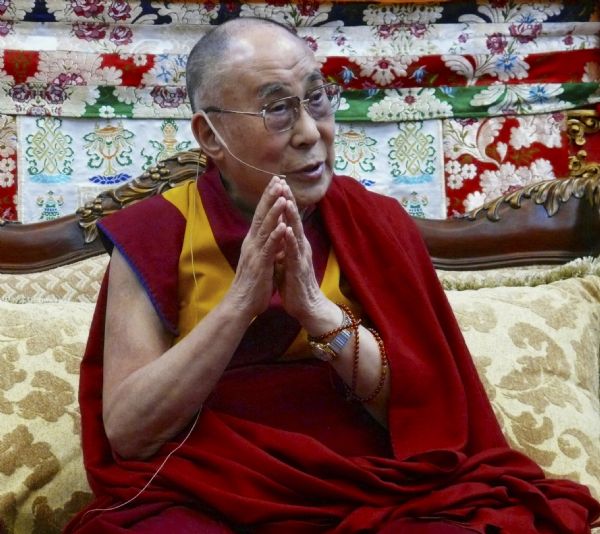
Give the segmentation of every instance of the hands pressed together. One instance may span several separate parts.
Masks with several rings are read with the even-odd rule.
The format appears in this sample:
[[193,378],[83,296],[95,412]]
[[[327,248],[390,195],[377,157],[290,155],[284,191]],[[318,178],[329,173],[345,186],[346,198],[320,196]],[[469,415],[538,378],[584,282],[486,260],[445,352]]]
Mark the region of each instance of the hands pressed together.
[[[284,309],[302,325],[310,337],[318,337],[340,326],[344,317],[339,306],[330,300],[321,290],[314,271],[311,246],[304,233],[301,216],[289,186],[282,178],[274,177],[266,188],[256,208],[249,232],[243,242],[237,270],[228,295],[230,302],[246,323],[267,309],[273,293],[278,292]],[[385,353],[380,337],[361,325],[354,331],[353,342],[346,344],[332,364],[355,398],[365,403],[366,408],[376,420],[385,426],[387,422],[387,400],[389,396],[389,377]],[[360,333],[360,350],[357,342]]]
[[301,323],[309,332],[323,329],[322,322],[332,315],[337,318],[341,314],[337,308],[321,291],[314,272],[311,247],[305,235],[300,214],[291,190],[285,180],[275,176],[266,188],[256,208],[250,229],[242,245],[237,271],[229,294],[235,299],[236,307],[251,318],[263,312],[267,307],[274,292],[279,292],[284,309]]

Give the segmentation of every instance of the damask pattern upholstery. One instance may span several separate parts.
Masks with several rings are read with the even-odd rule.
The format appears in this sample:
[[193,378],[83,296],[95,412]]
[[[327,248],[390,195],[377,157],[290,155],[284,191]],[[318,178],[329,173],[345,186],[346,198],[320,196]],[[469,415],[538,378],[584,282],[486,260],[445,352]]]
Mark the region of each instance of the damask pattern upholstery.
[[[583,258],[562,267],[439,274],[499,420],[511,444],[537,461],[549,476],[571,478],[587,484],[596,497],[600,497],[600,412],[599,389],[600,317],[600,261]],[[70,517],[91,498],[82,463],[77,395],[79,363],[85,344],[100,280],[108,260],[106,255],[41,273],[22,275],[0,275],[0,532],[48,534],[59,533]]]
[[551,476],[576,480],[589,486],[596,498],[600,498],[600,418],[598,357],[600,346],[600,276],[585,276],[533,287],[502,287],[447,292],[448,296],[504,433],[514,447],[531,457]]

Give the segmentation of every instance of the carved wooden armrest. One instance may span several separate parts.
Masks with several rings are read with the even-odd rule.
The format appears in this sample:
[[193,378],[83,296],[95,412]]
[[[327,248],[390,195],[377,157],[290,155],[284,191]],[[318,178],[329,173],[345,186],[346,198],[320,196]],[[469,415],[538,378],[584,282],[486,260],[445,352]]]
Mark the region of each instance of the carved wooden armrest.
[[97,235],[96,223],[100,218],[113,212],[121,209],[131,203],[159,194],[201,174],[206,166],[206,157],[198,149],[179,153],[160,162],[156,166],[149,169],[140,176],[125,184],[115,189],[102,192],[93,200],[88,202],[75,212],[79,218],[79,224],[83,229],[86,243],[90,243],[96,239]]
[[[567,133],[571,142],[574,146],[583,147],[587,142],[587,136],[600,132],[600,116],[597,110],[572,110],[567,112]],[[600,161],[587,161],[588,154],[585,149],[581,149],[574,156],[570,156],[569,161],[569,174],[573,177],[593,177],[598,178],[600,175]]]

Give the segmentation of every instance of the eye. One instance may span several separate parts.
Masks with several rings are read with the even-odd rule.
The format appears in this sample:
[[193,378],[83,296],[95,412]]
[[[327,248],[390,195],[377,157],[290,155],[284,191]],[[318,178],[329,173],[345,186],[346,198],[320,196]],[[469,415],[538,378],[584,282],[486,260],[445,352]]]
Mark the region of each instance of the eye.
[[311,105],[317,105],[321,103],[322,101],[326,99],[326,94],[325,89],[321,87],[321,88],[316,89],[309,93],[308,96],[309,101]]
[[273,102],[266,107],[266,112],[275,115],[284,114],[288,113],[292,106],[291,101],[287,99],[278,100]]

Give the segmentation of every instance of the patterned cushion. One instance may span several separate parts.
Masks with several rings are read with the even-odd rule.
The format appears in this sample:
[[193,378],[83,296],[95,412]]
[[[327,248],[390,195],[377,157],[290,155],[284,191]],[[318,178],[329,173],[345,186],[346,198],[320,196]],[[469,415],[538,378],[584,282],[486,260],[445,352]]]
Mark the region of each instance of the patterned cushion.
[[95,304],[74,302],[14,304],[0,300],[0,532],[33,533],[59,533],[70,516],[91,498],[83,468],[80,447],[80,422],[77,395],[79,365]]
[[0,300],[15,302],[37,302],[58,301],[95,302],[108,261],[108,255],[104,254],[68,265],[36,273],[24,274],[6,274],[0,273]]
[[[512,445],[535,459],[551,476],[571,478],[588,484],[596,496],[600,496],[600,421],[598,365],[600,350],[600,277],[590,274],[598,271],[598,262],[587,258],[560,268],[518,269],[439,274],[457,316],[499,420]],[[100,281],[108,258],[103,256],[41,273],[26,275],[0,275],[0,531],[23,533],[57,533],[91,497],[82,463],[79,442],[79,413],[77,401],[78,370]],[[476,290],[456,290],[469,287],[480,288]]]
[[459,291],[446,291],[486,389],[505,434],[513,446],[536,460],[549,476],[574,479],[588,485],[596,497],[600,497],[600,412],[599,389],[600,315],[600,277],[591,275],[580,278],[573,278],[533,287],[501,287]]

